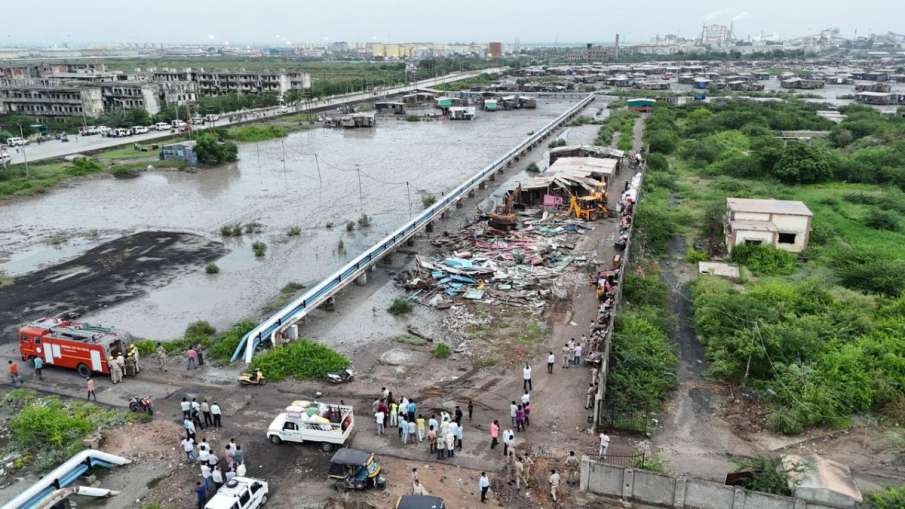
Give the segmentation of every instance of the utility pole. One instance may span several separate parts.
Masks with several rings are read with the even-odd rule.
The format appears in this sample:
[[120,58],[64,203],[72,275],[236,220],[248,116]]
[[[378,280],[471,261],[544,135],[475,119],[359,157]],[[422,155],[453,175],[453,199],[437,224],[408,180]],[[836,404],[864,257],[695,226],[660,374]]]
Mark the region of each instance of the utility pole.
[[281,138],[282,158],[283,171],[285,172],[286,170],[286,157],[285,144],[283,139]]
[[322,186],[322,178],[317,153],[314,153],[314,155],[319,182],[319,186]]
[[360,168],[358,164],[356,164],[356,171],[358,176],[359,192],[360,201],[360,205],[363,209],[363,191],[361,179],[361,175]]
[[413,214],[413,213],[410,189],[410,186],[408,181],[406,181],[406,185],[407,193],[409,208],[409,212],[410,220]]
[[[28,163],[26,150],[27,144],[23,144],[25,145],[21,145],[24,161],[26,173],[26,178],[30,178],[29,166]],[[24,141],[24,132],[21,124],[18,124],[20,131],[20,136]]]

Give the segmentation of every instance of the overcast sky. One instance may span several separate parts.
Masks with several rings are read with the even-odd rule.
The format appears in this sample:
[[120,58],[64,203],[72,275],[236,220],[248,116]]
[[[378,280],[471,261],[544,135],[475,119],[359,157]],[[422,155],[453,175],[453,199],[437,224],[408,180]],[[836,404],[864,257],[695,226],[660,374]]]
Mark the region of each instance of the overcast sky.
[[756,36],[762,31],[790,37],[814,33],[823,28],[839,27],[845,37],[872,32],[905,32],[905,0],[770,0],[744,1],[698,0],[450,0],[442,2],[427,0],[39,0],[26,1],[0,0],[0,46],[17,43],[161,42],[166,43],[215,41],[237,43],[280,44],[319,41],[390,41],[483,42],[495,40],[511,43],[517,38],[523,42],[590,42],[611,41],[617,32],[630,41],[645,41],[658,34],[675,33],[690,37],[698,34],[704,21],[727,24],[734,18],[737,37]]

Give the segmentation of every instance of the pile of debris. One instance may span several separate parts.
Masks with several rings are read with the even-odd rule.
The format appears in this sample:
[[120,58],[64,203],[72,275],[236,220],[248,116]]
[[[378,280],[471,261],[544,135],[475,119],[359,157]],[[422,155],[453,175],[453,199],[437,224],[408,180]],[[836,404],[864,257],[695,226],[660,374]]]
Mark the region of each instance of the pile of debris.
[[523,307],[541,313],[549,297],[566,298],[565,286],[558,283],[568,267],[588,265],[588,257],[575,252],[576,245],[583,231],[591,229],[578,219],[558,219],[545,215],[539,219],[523,219],[519,230],[501,230],[493,227],[486,221],[477,222],[455,233],[443,235],[431,241],[443,254],[434,257],[416,256],[416,267],[398,274],[396,282],[408,292],[408,300],[442,309],[449,309],[454,302],[463,300]]

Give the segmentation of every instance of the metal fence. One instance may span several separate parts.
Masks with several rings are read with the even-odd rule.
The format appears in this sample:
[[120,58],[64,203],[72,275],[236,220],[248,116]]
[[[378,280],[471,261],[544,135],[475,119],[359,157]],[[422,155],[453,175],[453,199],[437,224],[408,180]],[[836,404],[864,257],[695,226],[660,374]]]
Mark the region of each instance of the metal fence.
[[613,466],[632,468],[642,468],[647,458],[646,452],[639,452],[625,455],[615,454],[608,454],[604,457],[598,457],[595,461]]
[[620,411],[614,408],[605,408],[600,416],[601,420],[600,425],[605,428],[633,432],[646,435],[651,427],[651,416],[646,412],[628,412]]

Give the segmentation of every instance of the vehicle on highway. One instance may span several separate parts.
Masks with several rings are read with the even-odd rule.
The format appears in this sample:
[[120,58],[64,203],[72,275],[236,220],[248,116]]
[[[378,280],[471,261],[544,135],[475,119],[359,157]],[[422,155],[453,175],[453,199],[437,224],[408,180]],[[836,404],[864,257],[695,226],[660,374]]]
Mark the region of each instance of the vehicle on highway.
[[28,144],[28,140],[20,137],[11,137],[7,139],[6,144],[11,147],[23,146]]
[[132,134],[136,135],[141,134],[145,134],[149,132],[149,128],[145,126],[134,126],[131,128]]
[[194,125],[200,125],[204,123],[204,118],[199,115],[191,117],[191,124]]
[[384,489],[386,485],[386,480],[381,474],[381,465],[373,453],[351,448],[342,448],[335,453],[330,461],[329,478],[335,481],[335,488],[341,492],[352,490],[362,490],[370,488]]
[[98,126],[85,126],[79,129],[79,135],[84,136],[96,135],[100,133]]
[[106,136],[111,137],[127,137],[132,135],[132,130],[129,128],[115,128],[107,131]]
[[326,404],[321,402],[295,401],[272,421],[267,430],[267,437],[272,443],[293,442],[299,443],[310,442],[320,443],[323,451],[332,451],[335,447],[344,445],[349,438],[354,427],[354,420],[353,407],[349,405]]
[[204,118],[205,122],[212,123],[213,123],[219,120],[220,116],[217,114],[208,114],[204,116]]
[[154,128],[158,131],[167,131],[171,129],[172,127],[169,123],[163,122],[159,122],[154,125]]
[[111,130],[111,128],[107,126],[97,126],[97,133],[103,136],[106,136]]
[[256,509],[262,507],[267,501],[269,493],[269,485],[267,481],[246,477],[235,477],[222,486],[205,505],[203,509]]
[[131,340],[130,335],[112,328],[58,317],[50,318],[45,317],[27,324],[19,329],[19,349],[21,358],[27,362],[39,356],[43,359],[45,366],[55,366],[77,370],[80,375],[87,378],[93,373],[110,374],[108,363],[116,354],[126,354]]
[[181,128],[187,126],[187,123],[181,120],[173,120],[171,123],[171,127],[174,128]]

